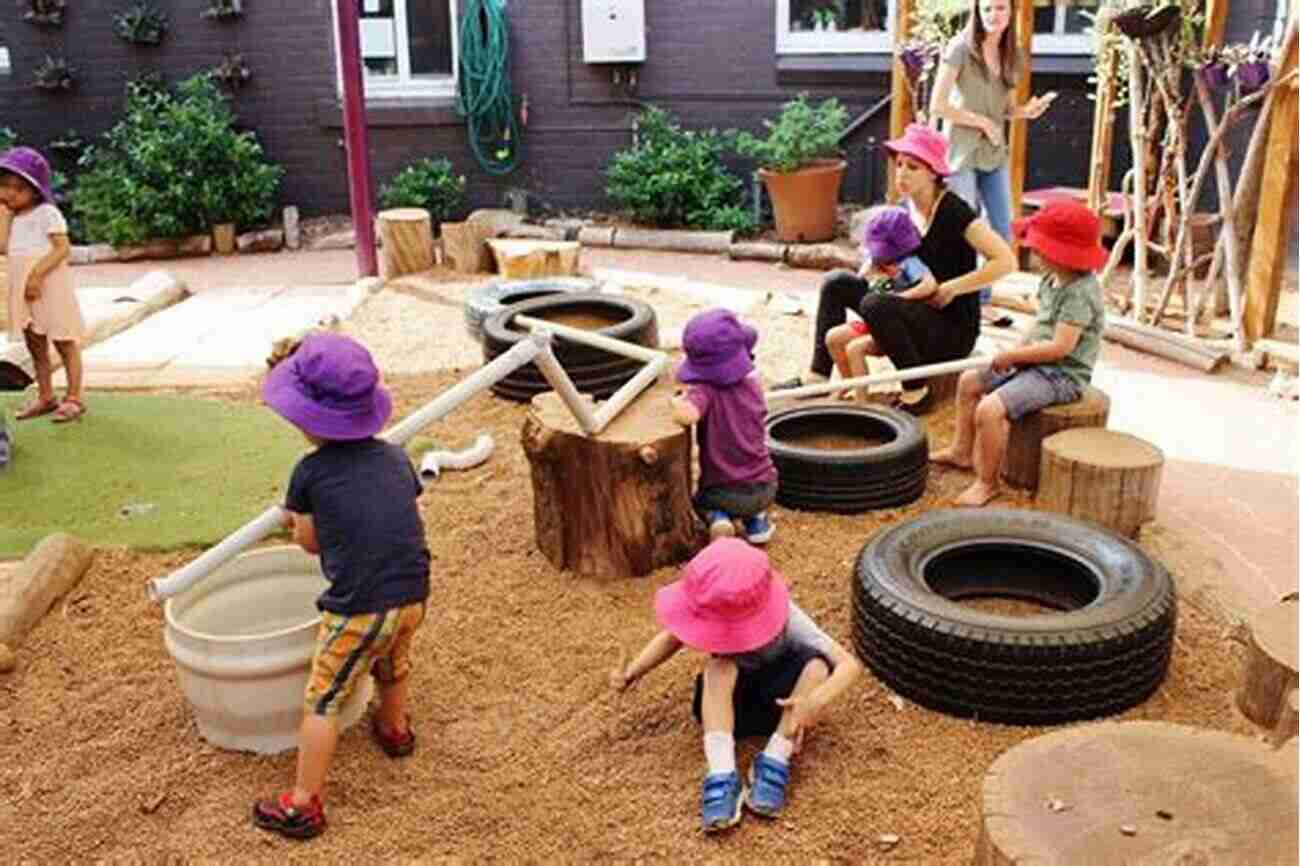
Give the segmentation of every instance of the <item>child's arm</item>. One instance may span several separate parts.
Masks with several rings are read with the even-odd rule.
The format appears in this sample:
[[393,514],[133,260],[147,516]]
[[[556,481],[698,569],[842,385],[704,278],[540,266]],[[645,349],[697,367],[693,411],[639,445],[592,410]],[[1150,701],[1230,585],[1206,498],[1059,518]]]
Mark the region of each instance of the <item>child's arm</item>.
[[700,409],[682,391],[673,395],[670,399],[670,404],[673,420],[684,427],[688,427],[698,422],[701,417]]
[[855,681],[861,676],[863,669],[860,661],[835,641],[828,651],[834,667],[830,677],[815,689],[801,697],[776,700],[777,705],[793,708],[794,737],[799,743],[805,730],[815,725],[824,709],[837,698]]
[[646,645],[631,663],[627,665],[624,653],[620,651],[618,666],[610,675],[611,687],[620,691],[674,655],[684,645],[667,630],[660,630]]
[[991,365],[995,372],[1003,372],[1013,367],[1054,363],[1064,358],[1074,350],[1082,334],[1081,326],[1068,322],[1058,321],[1055,327],[1053,337],[1050,341],[1042,341],[1030,342],[1016,348],[999,353],[993,358]]
[[50,250],[33,264],[28,271],[26,279],[25,292],[26,299],[30,301],[39,297],[41,287],[47,275],[68,258],[70,251],[69,239],[66,234],[49,234]]
[[284,523],[285,527],[292,530],[293,541],[310,554],[318,555],[320,552],[313,519],[310,514],[301,514],[284,509]]
[[7,254],[13,216],[12,212],[6,205],[0,204],[0,254]]

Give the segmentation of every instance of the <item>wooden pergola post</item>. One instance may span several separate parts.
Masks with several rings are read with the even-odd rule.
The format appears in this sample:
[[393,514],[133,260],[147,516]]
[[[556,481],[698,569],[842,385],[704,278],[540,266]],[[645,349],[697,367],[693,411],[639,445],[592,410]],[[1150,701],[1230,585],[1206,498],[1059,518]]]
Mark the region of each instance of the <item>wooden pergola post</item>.
[[[907,81],[907,74],[899,55],[896,51],[892,60],[891,75],[890,138],[896,138],[902,135],[906,126],[912,121],[914,110]],[[914,7],[913,0],[896,0],[894,27],[894,46],[900,45],[907,40]],[[894,201],[894,171],[892,161],[887,164],[887,183],[886,200]]]
[[[1254,341],[1269,336],[1275,325],[1287,244],[1295,225],[1295,215],[1286,204],[1295,186],[1298,166],[1297,151],[1297,81],[1293,78],[1289,83],[1275,88],[1270,97],[1273,101],[1260,188],[1260,198],[1247,271],[1247,284],[1243,324],[1247,340]],[[1293,2],[1292,19],[1277,76],[1281,77],[1297,70],[1297,47],[1296,8]]]
[[[1090,152],[1087,203],[1100,216],[1104,217],[1107,207],[1113,149],[1113,105],[1116,88],[1115,77],[1116,51],[1111,47],[1107,56],[1097,58],[1097,68],[1107,67],[1109,72],[1104,82],[1099,79],[1095,94],[1093,127]],[[1107,19],[1103,26],[1108,29],[1112,26]]]
[[[1011,214],[1013,219],[1018,218],[1021,212],[1021,201],[1025,185],[1028,121],[1021,119],[1011,122],[1009,144],[1009,165],[1011,196]],[[1019,52],[1024,64],[1017,82],[1012,103],[1020,106],[1028,99],[1031,89],[1033,21],[1034,3],[1022,2],[1017,5],[1016,33]]]

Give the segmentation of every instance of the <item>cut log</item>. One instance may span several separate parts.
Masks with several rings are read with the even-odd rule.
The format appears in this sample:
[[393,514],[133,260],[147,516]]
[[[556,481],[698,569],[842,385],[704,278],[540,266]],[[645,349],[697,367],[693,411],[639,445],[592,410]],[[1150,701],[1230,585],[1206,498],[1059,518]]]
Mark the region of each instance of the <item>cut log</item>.
[[535,397],[523,429],[522,445],[531,467],[537,546],[554,566],[582,575],[637,576],[688,559],[700,545],[690,496],[692,443],[690,431],[671,420],[668,398],[672,388],[666,382],[647,391],[596,436],[587,438],[553,391]]
[[1292,601],[1272,606],[1251,618],[1249,648],[1236,698],[1238,707],[1247,718],[1265,729],[1273,729],[1285,712],[1288,695],[1300,686],[1297,640],[1297,631],[1300,626],[1300,605]]
[[1012,424],[1001,472],[1002,479],[1014,487],[1033,491],[1038,490],[1042,440],[1062,430],[1091,427],[1104,428],[1107,423],[1111,399],[1102,391],[1089,385],[1080,399],[1071,403],[1053,405],[1027,415]]
[[62,532],[44,538],[17,567],[0,578],[0,642],[15,648],[19,646],[30,629],[36,625],[55,601],[81,579],[93,559],[93,549],[77,538]]
[[1037,502],[1042,507],[1098,523],[1128,537],[1136,537],[1141,525],[1154,518],[1164,458],[1161,451],[1150,443],[1129,434],[1097,428],[1082,428],[1063,431],[1043,439]]
[[831,243],[821,244],[792,244],[787,247],[786,262],[790,267],[821,270],[844,269],[855,271],[862,265],[862,255],[858,250]]
[[1279,747],[1285,743],[1295,739],[1300,733],[1300,691],[1292,689],[1283,701],[1279,717],[1268,737],[1269,742],[1275,747]]
[[982,822],[973,862],[974,866],[1139,864],[1146,866],[1255,866],[1297,863],[1297,769],[1294,748],[1273,751],[1250,738],[1163,722],[1102,723],[1061,730],[1023,742],[999,756],[985,774],[982,793]]
[[786,245],[769,242],[756,241],[754,242],[734,242],[728,248],[728,256],[734,260],[750,260],[778,262],[783,261],[787,251]]
[[396,208],[379,212],[377,219],[379,234],[382,240],[381,275],[387,279],[430,270],[434,265],[434,252],[431,216],[427,210],[420,208]]
[[553,241],[506,239],[491,239],[486,242],[495,258],[497,269],[504,279],[530,279],[577,274],[580,265],[581,245],[575,241]]
[[444,222],[439,225],[444,252],[453,269],[461,273],[491,273],[493,269],[493,256],[486,244],[487,239],[492,236],[492,226],[482,222]]
[[1228,361],[1229,353],[1223,350],[1195,343],[1193,338],[1153,328],[1113,317],[1108,317],[1103,334],[1104,338],[1150,354],[1156,355],[1205,372],[1213,372]]
[[734,238],[734,231],[722,231],[659,230],[622,227],[614,235],[613,244],[616,248],[630,248],[651,249],[697,253],[723,253],[727,252]]

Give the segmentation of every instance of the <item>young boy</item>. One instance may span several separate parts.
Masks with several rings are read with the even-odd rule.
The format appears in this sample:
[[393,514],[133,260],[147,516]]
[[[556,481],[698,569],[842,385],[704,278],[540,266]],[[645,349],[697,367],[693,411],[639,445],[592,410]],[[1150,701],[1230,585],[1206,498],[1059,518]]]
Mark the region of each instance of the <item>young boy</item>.
[[268,373],[263,394],[266,404],[298,428],[317,449],[300,459],[291,476],[285,502],[285,523],[297,544],[319,557],[329,586],[316,602],[323,614],[306,692],[294,788],[273,799],[257,801],[252,808],[256,826],[293,838],[310,838],[323,832],[326,824],[321,798],[325,778],[338,738],[337,715],[363,676],[374,675],[381,700],[371,733],[390,758],[412,754],[416,740],[406,713],[411,641],[423,621],[429,588],[429,554],[416,501],[422,487],[403,449],[375,438],[392,413],[392,401],[366,348],[338,333],[313,333]]
[[1095,270],[1106,264],[1108,253],[1100,243],[1100,225],[1097,217],[1088,207],[1073,201],[1053,202],[1029,218],[1016,221],[1014,229],[1020,243],[1034,251],[1036,260],[1045,271],[1039,287],[1038,318],[1021,346],[995,355],[989,369],[964,371],[959,380],[956,437],[950,446],[931,455],[933,461],[963,468],[975,468],[978,479],[954,500],[955,505],[981,507],[998,495],[998,475],[1012,421],[1048,405],[1076,401],[1089,381],[1099,352],[1105,314]]

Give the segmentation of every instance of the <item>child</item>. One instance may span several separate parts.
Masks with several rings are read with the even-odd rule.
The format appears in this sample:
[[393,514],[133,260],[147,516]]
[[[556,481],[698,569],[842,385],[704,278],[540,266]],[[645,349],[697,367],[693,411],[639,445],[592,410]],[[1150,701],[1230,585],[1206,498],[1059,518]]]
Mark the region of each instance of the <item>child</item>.
[[950,446],[932,455],[933,461],[963,468],[975,468],[978,479],[957,497],[955,505],[984,506],[998,494],[998,474],[1012,421],[1048,405],[1076,401],[1091,378],[1099,350],[1105,315],[1095,271],[1106,263],[1109,254],[1100,243],[1100,223],[1095,213],[1080,203],[1068,200],[1053,202],[1029,218],[1016,221],[1014,229],[1021,244],[1035,251],[1035,258],[1046,272],[1039,285],[1037,320],[1021,346],[995,355],[989,369],[964,371],[959,380],[956,437]]
[[[915,254],[921,247],[922,239],[919,231],[906,209],[895,206],[881,206],[870,209],[865,225],[862,247],[866,260],[858,275],[868,283],[868,293],[877,292],[897,293],[900,297],[921,300],[935,293],[937,282],[927,267]],[[853,321],[829,329],[825,343],[843,380],[867,375],[866,357],[874,347],[867,325],[861,321]],[[858,400],[867,400],[867,389],[861,387],[857,389]],[[846,388],[839,396],[847,400],[854,395]]]
[[[7,254],[9,286],[8,312],[11,341],[25,340],[33,361],[39,394],[16,413],[19,420],[51,414],[55,423],[80,419],[86,412],[82,397],[82,360],[80,344],[86,328],[74,289],[68,259],[70,251],[66,221],[55,204],[50,185],[50,170],[47,162],[36,150],[17,146],[0,157],[0,253]],[[51,339],[62,358],[67,375],[67,391],[62,402],[55,398],[49,349]]]
[[745,536],[753,545],[769,542],[774,530],[766,511],[776,497],[777,473],[767,448],[765,424],[766,404],[761,383],[754,369],[751,352],[758,338],[755,328],[741,323],[728,309],[712,309],[693,316],[684,329],[683,345],[688,359],[678,368],[677,379],[688,386],[684,393],[671,397],[672,418],[683,426],[697,425],[701,481],[694,502],[714,538],[735,535],[734,518],[742,517]]
[[263,393],[265,403],[301,431],[317,449],[302,458],[292,472],[285,501],[285,525],[292,528],[294,541],[319,558],[329,586],[316,602],[323,614],[305,697],[305,714],[300,731],[296,781],[292,790],[253,805],[254,824],[292,838],[310,838],[326,828],[321,793],[338,737],[337,715],[362,677],[370,672],[377,682],[381,702],[372,724],[372,735],[390,758],[412,754],[416,740],[406,713],[412,639],[425,617],[430,558],[416,501],[422,485],[402,448],[374,438],[389,417],[393,404],[365,347],[338,333],[312,333],[268,374]]
[[[678,581],[659,589],[655,601],[656,618],[663,628],[628,665],[620,658],[618,668],[611,673],[611,686],[620,691],[675,654],[684,645],[708,655],[702,674],[696,676],[693,713],[704,729],[703,742],[708,769],[702,787],[701,816],[705,833],[733,827],[740,819],[741,801],[752,811],[766,817],[776,817],[784,805],[792,755],[797,751],[807,730],[816,724],[823,710],[861,674],[863,666],[847,651],[823,631],[790,599],[784,579],[771,568],[767,554],[732,537],[713,541],[687,564]],[[745,786],[736,770],[735,738],[768,735],[768,745],[752,762]]]

